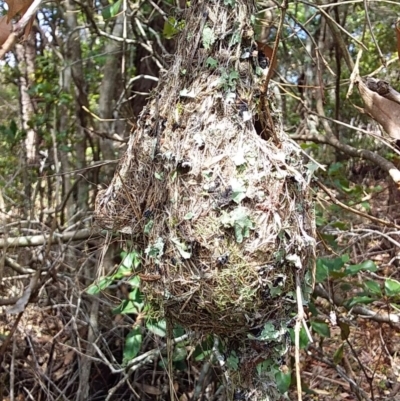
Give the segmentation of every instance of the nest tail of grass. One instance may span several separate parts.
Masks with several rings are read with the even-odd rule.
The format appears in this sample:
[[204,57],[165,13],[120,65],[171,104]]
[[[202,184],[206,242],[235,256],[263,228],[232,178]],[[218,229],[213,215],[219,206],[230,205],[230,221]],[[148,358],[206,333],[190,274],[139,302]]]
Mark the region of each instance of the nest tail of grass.
[[[254,33],[250,21],[255,12],[252,2],[237,0],[232,6],[217,2],[198,1],[185,11],[185,27],[180,35],[178,48],[174,63],[161,79],[153,98],[141,114],[137,129],[130,139],[128,147],[109,188],[97,196],[96,218],[100,225],[107,229],[127,234],[143,257],[141,272],[143,288],[149,302],[164,313],[169,320],[200,333],[211,333],[244,345],[241,363],[244,372],[276,354],[279,358],[287,352],[288,328],[292,326],[297,313],[296,296],[296,276],[301,278],[302,284],[310,283],[315,249],[313,222],[313,207],[310,199],[309,174],[304,165],[300,149],[285,134],[276,112],[269,112],[274,117],[273,126],[265,126],[262,135],[255,130],[260,94],[259,89],[265,75],[255,46]],[[281,345],[257,353],[258,357],[253,359],[253,340]],[[268,130],[273,130],[278,142],[268,139]],[[243,372],[239,381],[243,384],[247,380]]]

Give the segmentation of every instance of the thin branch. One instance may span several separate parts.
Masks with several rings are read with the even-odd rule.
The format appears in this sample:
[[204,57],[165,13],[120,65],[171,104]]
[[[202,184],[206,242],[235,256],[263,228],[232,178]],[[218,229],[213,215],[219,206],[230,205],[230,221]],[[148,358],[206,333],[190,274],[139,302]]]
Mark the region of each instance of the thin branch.
[[77,240],[82,240],[97,236],[100,234],[88,229],[82,229],[74,232],[54,233],[52,235],[42,234],[44,235],[28,236],[6,238],[0,239],[0,248],[11,247],[21,247],[36,246],[43,245],[49,242],[54,243],[61,241],[61,242],[65,242]]
[[400,226],[396,224],[389,221],[383,220],[367,214],[358,210],[348,206],[343,203],[337,199],[335,195],[323,184],[320,182],[316,181],[316,183],[330,198],[335,205],[339,206],[345,210],[360,216],[368,219],[376,223],[381,224],[385,226],[400,229]]

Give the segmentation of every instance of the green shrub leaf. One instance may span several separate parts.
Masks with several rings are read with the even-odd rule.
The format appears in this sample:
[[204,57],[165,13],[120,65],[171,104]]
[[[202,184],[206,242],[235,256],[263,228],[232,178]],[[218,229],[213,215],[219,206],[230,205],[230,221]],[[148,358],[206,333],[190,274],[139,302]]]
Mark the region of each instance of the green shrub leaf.
[[125,365],[131,361],[131,360],[137,356],[140,350],[142,342],[142,335],[140,326],[135,326],[129,333],[126,338],[123,353],[123,364]]
[[385,282],[385,292],[387,296],[396,296],[400,294],[400,282],[396,280],[392,279],[386,279]]
[[347,276],[348,275],[354,275],[360,271],[366,271],[375,272],[378,270],[374,262],[373,262],[369,260],[360,264],[347,266],[345,270]]
[[120,9],[122,1],[123,0],[119,0],[112,4],[111,4],[103,9],[102,12],[102,16],[104,20],[106,20],[115,17],[118,13]]
[[105,277],[101,279],[96,283],[91,284],[86,291],[88,294],[93,295],[97,294],[108,287],[108,286],[112,284],[113,280],[113,278],[109,277]]
[[333,358],[334,363],[337,365],[341,362],[343,358],[343,354],[344,350],[343,343],[335,352]]
[[370,280],[368,280],[363,283],[364,285],[364,286],[369,293],[376,295],[382,295],[382,292],[381,287],[376,281]]
[[330,329],[328,325],[329,324],[323,323],[325,322],[311,321],[311,326],[315,332],[322,336],[323,337],[330,337]]
[[150,331],[156,335],[161,337],[165,337],[166,333],[166,321],[165,319],[159,320],[148,319],[146,323],[146,328]]
[[283,394],[287,392],[290,386],[291,382],[291,372],[285,373],[281,371],[278,371],[275,375],[275,376],[277,387],[281,394]]

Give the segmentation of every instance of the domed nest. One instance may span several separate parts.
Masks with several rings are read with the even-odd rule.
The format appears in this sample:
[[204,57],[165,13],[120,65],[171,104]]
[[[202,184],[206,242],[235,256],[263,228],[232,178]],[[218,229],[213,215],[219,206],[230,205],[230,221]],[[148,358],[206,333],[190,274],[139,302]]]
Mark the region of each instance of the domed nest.
[[[269,322],[277,329],[289,327],[297,312],[296,297],[296,276],[304,277],[314,263],[313,215],[309,184],[310,177],[299,148],[283,131],[278,115],[272,110],[273,125],[263,129],[275,135],[262,135],[254,128],[263,94],[259,89],[265,76],[253,37],[249,16],[255,11],[239,4],[235,9],[210,4],[205,14],[203,1],[187,10],[185,29],[180,38],[177,54],[170,70],[161,77],[158,87],[148,106],[143,111],[110,187],[97,196],[96,219],[103,228],[127,234],[143,258],[140,273],[144,291],[149,302],[164,312],[167,318],[199,333],[215,333],[228,338],[246,338],[249,332],[255,332]],[[274,103],[267,96],[265,102]]]

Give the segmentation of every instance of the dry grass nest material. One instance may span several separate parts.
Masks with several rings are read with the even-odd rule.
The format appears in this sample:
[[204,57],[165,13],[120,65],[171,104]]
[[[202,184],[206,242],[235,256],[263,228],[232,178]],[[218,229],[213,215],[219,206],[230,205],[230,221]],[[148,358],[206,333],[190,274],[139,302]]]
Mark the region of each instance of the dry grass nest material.
[[[298,148],[283,132],[279,121],[275,121],[279,144],[264,140],[255,132],[253,118],[246,118],[247,113],[255,115],[259,79],[251,58],[242,60],[240,56],[252,42],[252,30],[244,18],[249,11],[240,6],[235,9],[244,15],[229,15],[227,7],[208,6],[205,22],[187,15],[186,24],[173,66],[161,80],[156,95],[141,115],[136,132],[131,137],[127,151],[109,188],[98,195],[96,217],[102,227],[130,235],[136,250],[142,252],[143,262],[140,270],[145,294],[152,303],[163,310],[167,317],[193,330],[231,336],[241,335],[267,321],[276,323],[276,328],[289,325],[288,316],[294,316],[297,310],[295,298],[295,276],[300,271],[303,276],[312,263],[314,248],[311,206],[309,199],[308,175]],[[186,39],[189,32],[200,32],[201,25],[210,27],[216,38],[210,49],[201,48],[193,53],[193,40]],[[233,27],[240,40],[232,46],[232,35],[222,36]],[[206,62],[211,55],[218,67],[210,68]],[[218,26],[217,21],[224,21],[225,26]],[[195,5],[191,13],[200,12]]]

